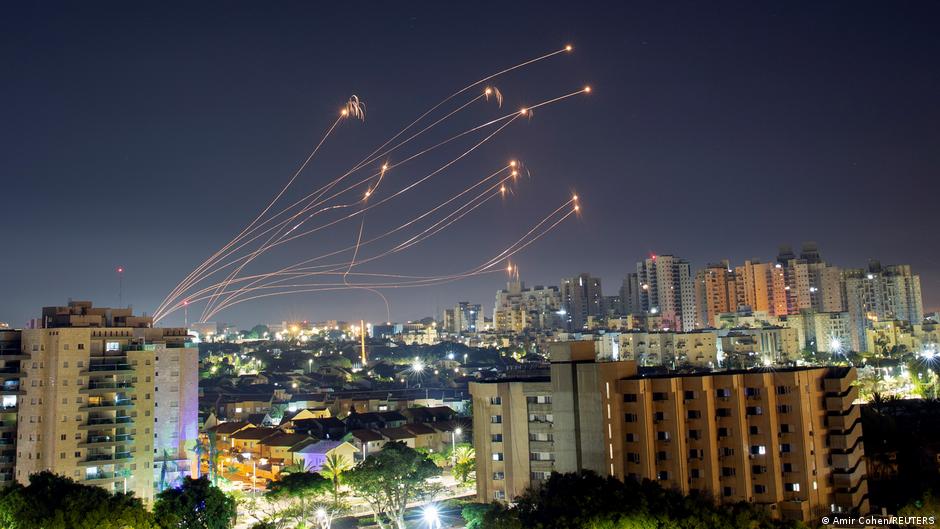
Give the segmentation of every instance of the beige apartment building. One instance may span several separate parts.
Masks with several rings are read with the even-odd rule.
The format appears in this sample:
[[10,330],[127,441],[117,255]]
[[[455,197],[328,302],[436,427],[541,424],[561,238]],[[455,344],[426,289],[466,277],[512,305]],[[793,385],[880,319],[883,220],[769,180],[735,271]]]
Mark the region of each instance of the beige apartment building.
[[198,351],[189,345],[186,329],[152,328],[150,318],[132,316],[130,309],[93,308],[89,302],[72,302],[66,307],[44,307],[41,328],[22,331],[23,373],[17,423],[16,480],[25,484],[30,474],[46,470],[114,491],[132,491],[146,502],[152,502],[156,491],[168,484],[159,482],[162,473],[168,482],[190,473],[190,453],[197,436],[198,376]]
[[[763,506],[776,517],[809,520],[830,512],[868,512],[867,487],[859,409],[854,403],[858,390],[851,385],[856,374],[851,368],[808,368],[639,376],[635,361],[596,362],[591,342],[569,342],[552,347],[551,393],[542,396],[551,402],[549,427],[544,430],[554,440],[547,454],[536,456],[552,462],[552,470],[563,472],[589,470],[621,478],[651,479],[684,492],[703,491],[724,502],[748,501]],[[517,380],[470,384],[474,403],[474,443],[478,453],[478,499],[510,501],[530,484],[537,485],[531,465],[538,451],[529,445],[532,412],[519,403],[519,396],[545,392],[546,381]],[[503,397],[515,398],[506,408]]]
[[546,479],[554,469],[554,446],[552,432],[552,418],[551,385],[547,376],[529,378],[507,379],[491,382],[470,383],[474,414],[473,443],[476,452],[477,494],[480,501],[508,501],[520,495],[531,484],[537,484]]

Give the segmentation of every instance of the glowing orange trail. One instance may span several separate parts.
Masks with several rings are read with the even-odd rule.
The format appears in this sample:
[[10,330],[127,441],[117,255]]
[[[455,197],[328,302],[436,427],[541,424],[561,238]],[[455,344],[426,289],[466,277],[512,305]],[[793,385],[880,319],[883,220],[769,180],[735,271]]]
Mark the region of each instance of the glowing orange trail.
[[[510,246],[478,267],[459,274],[435,276],[407,276],[388,274],[354,272],[354,268],[410,248],[438,234],[493,199],[515,191],[505,183],[514,180],[518,173],[513,163],[510,176],[503,176],[431,224],[387,249],[365,258],[361,254],[364,246],[388,237],[421,221],[490,180],[507,168],[501,169],[411,220],[370,239],[364,240],[366,212],[394,200],[449,168],[478,149],[520,117],[531,117],[535,109],[581,94],[591,94],[590,86],[529,106],[476,126],[394,162],[386,160],[379,171],[338,191],[333,191],[341,182],[367,165],[403,147],[477,101],[495,96],[498,105],[502,105],[502,94],[491,86],[400,141],[396,141],[435,111],[461,94],[495,77],[544,59],[573,50],[570,46],[523,62],[476,81],[455,92],[429,109],[346,172],[296,202],[268,215],[306,168],[342,120],[347,117],[364,118],[364,107],[354,95],[317,145],[274,198],[239,234],[198,266],[173,288],[154,313],[156,322],[185,304],[208,300],[203,313],[204,320],[233,305],[253,299],[302,291],[361,289],[372,291],[385,301],[388,320],[390,311],[388,299],[379,289],[427,286],[492,272],[495,264],[522,250],[549,232],[579,209],[576,196],[551,213]],[[360,216],[360,226],[353,246],[308,259],[274,272],[244,276],[239,275],[257,257],[275,247],[329,228]],[[376,194],[388,171],[464,137],[492,126],[497,127],[462,153],[431,172],[378,200]],[[297,232],[308,221],[324,213],[356,206],[354,211]],[[313,276],[341,276],[342,284],[287,283],[292,279],[301,279]],[[337,263],[313,265],[309,263],[349,251],[353,254],[349,260]],[[223,280],[192,292],[203,280],[230,268]],[[329,203],[335,200],[359,189],[358,197],[347,203]],[[385,277],[386,281],[358,283],[350,280],[354,277]],[[242,249],[260,239],[260,245],[238,257]],[[555,218],[558,212],[574,202],[574,208],[560,218]],[[255,294],[259,290],[278,290]]]

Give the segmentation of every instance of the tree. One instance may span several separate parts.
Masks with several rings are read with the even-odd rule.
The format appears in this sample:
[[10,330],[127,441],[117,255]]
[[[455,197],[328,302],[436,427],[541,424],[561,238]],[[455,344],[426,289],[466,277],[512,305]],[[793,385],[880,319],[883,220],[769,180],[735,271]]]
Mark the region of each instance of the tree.
[[159,526],[164,529],[228,529],[232,526],[237,514],[236,501],[211,484],[207,478],[203,477],[198,479],[185,478],[180,487],[168,489],[158,494],[153,510],[154,516]]
[[154,527],[152,517],[145,509],[142,502],[131,494],[111,493],[102,488],[77,483],[70,479],[48,472],[42,472],[30,476],[30,485],[13,484],[0,491],[0,528],[13,529],[150,529]]
[[460,483],[465,484],[469,482],[471,473],[475,470],[475,451],[472,446],[464,445],[458,445],[454,453],[454,476]]
[[351,462],[343,455],[334,452],[327,455],[320,471],[321,475],[329,480],[332,484],[333,501],[335,505],[339,505],[339,489],[342,474],[350,470],[353,466]]
[[319,474],[303,472],[298,472],[281,476],[277,481],[270,482],[265,496],[272,499],[290,499],[298,502],[300,510],[301,527],[307,527],[309,505],[312,500],[330,490],[331,481]]
[[427,479],[441,475],[441,470],[424,455],[400,442],[388,442],[381,451],[368,457],[353,469],[346,473],[346,481],[370,506],[376,523],[383,529],[390,527],[405,529],[404,516],[408,503],[420,498],[433,496],[439,490]]

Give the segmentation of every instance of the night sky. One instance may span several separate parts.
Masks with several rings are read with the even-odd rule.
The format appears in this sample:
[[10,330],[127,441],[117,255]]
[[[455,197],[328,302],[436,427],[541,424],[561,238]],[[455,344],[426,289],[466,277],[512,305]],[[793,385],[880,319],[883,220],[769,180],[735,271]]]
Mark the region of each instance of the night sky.
[[[0,320],[20,326],[45,306],[76,298],[110,306],[118,303],[117,266],[126,267],[122,301],[151,312],[176,282],[244,227],[283,186],[352,93],[367,101],[366,121],[344,123],[288,195],[296,199],[341,173],[429,107],[475,79],[571,43],[576,50],[493,81],[505,95],[504,110],[481,104],[454,125],[458,128],[591,84],[594,92],[539,110],[531,120],[520,120],[426,188],[417,189],[388,212],[367,216],[365,232],[432,206],[450,189],[456,191],[518,156],[531,173],[506,200],[490,203],[439,236],[368,271],[436,276],[468,268],[497,252],[577,191],[584,210],[514,259],[528,284],[552,284],[583,271],[603,277],[605,294],[614,294],[624,274],[649,252],[678,254],[698,266],[722,259],[774,259],[778,245],[817,240],[824,259],[841,266],[862,267],[868,259],[911,264],[920,275],[927,309],[940,309],[940,247],[937,243],[940,149],[940,3],[936,2],[808,2],[568,3],[399,2],[359,4],[342,2],[164,3],[12,3],[0,11],[0,234],[2,238]],[[385,304],[372,293],[353,292],[285,296],[238,305],[215,319],[245,326],[288,319],[385,319]],[[488,314],[506,275],[498,273],[440,286],[389,292],[392,320],[431,316],[460,299],[483,303]],[[290,264],[334,243],[355,241],[359,223],[352,222],[271,256],[263,265]],[[389,174],[388,190],[405,184],[446,159],[440,156]]]

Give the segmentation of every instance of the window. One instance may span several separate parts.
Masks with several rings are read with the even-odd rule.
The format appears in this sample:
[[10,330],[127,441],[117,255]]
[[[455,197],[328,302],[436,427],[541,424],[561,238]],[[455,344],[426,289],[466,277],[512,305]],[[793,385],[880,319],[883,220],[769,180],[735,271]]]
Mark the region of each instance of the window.
[[733,495],[733,489],[730,487],[723,487],[722,491],[722,495],[725,497],[729,497]]
[[666,461],[668,458],[667,452],[665,451],[658,451],[656,454],[656,461]]
[[790,425],[788,424],[780,424],[780,432],[783,433],[789,433],[791,432]]
[[687,400],[693,400],[695,397],[695,392],[691,390],[688,390],[684,391],[684,399]]
[[690,419],[700,419],[701,417],[701,411],[699,410],[688,410],[687,413],[687,418]]
[[667,471],[659,471],[657,474],[657,479],[660,480],[667,480],[669,479],[669,475]]
[[726,457],[730,457],[734,455],[734,449],[732,448],[726,447],[722,447],[720,451],[721,456]]
[[652,398],[653,401],[663,401],[667,400],[667,397],[665,393],[661,392],[654,392]]
[[503,437],[501,433],[497,433],[499,434],[492,434],[491,437],[491,442],[501,442],[503,441]]
[[491,423],[494,424],[501,424],[502,422],[502,416],[500,415],[492,415],[491,418]]
[[735,476],[737,470],[733,467],[722,467],[721,471],[721,475],[724,477],[730,477]]
[[640,454],[638,453],[632,452],[627,454],[627,461],[631,463],[640,463]]
[[729,398],[731,395],[731,390],[728,388],[719,388],[721,389],[716,389],[716,397],[721,398]]
[[782,469],[784,473],[789,473],[793,471],[792,463],[783,463],[782,465]]
[[657,433],[657,440],[662,441],[668,441],[670,440],[670,436],[669,432],[664,431],[660,431],[658,432]]
[[696,468],[692,468],[689,472],[691,478],[696,479],[701,477],[701,473],[700,469]]
[[762,494],[766,493],[766,485],[756,484],[754,486],[754,493],[757,494]]
[[490,404],[493,405],[501,405],[501,397],[497,396],[490,398]]
[[729,408],[718,408],[716,411],[717,416],[720,417],[730,417],[731,415],[731,409]]
[[785,483],[784,486],[785,491],[792,492],[799,492],[800,490],[800,484],[798,483]]
[[493,480],[499,481],[500,480],[504,480],[505,476],[504,472],[499,471],[501,472],[494,472],[493,475]]
[[762,408],[759,406],[750,406],[746,408],[746,414],[750,416],[758,415],[762,415]]
[[703,457],[703,453],[704,453],[702,449],[690,449],[689,452],[689,459],[702,459]]
[[764,474],[767,473],[767,467],[762,465],[752,465],[752,473],[756,475],[760,474]]
[[549,452],[530,452],[530,461],[552,461],[554,456]]
[[636,435],[633,433],[627,433],[625,437],[625,441],[628,442],[635,442],[636,440]]
[[694,429],[688,431],[689,435],[689,439],[693,440],[697,440],[701,439],[701,431],[696,429]]
[[494,452],[492,455],[492,460],[495,461],[503,461],[504,459],[504,454],[500,452]]
[[79,350],[84,350],[84,343],[80,343],[76,345]]
[[750,448],[750,453],[753,455],[765,455],[766,453],[766,446],[762,445],[752,445]]
[[759,435],[759,427],[757,426],[750,426],[749,429],[749,433],[752,435]]
[[665,420],[665,413],[663,412],[655,412],[654,415],[654,420],[657,421],[661,421]]
[[722,438],[727,437],[729,436],[729,432],[728,428],[724,427],[720,427],[717,432],[718,438]]
[[637,414],[633,413],[625,413],[624,418],[625,422],[630,423],[638,422],[637,421],[638,417]]
[[784,385],[780,385],[776,387],[776,392],[778,395],[782,395],[790,393],[790,388]]
[[791,451],[791,447],[789,443],[784,443],[780,445],[780,452],[783,453],[788,453]]
[[778,405],[778,412],[782,414],[791,413],[792,411],[792,406],[790,405]]
[[637,402],[637,394],[633,393],[625,393],[623,396],[623,400],[626,404],[627,403]]
[[759,397],[760,395],[760,390],[759,388],[747,387],[749,388],[745,388],[745,395],[748,397]]

